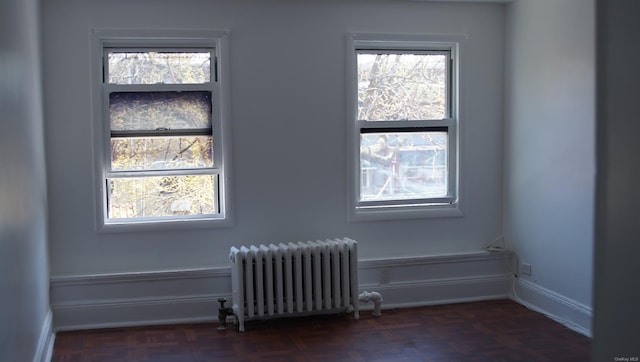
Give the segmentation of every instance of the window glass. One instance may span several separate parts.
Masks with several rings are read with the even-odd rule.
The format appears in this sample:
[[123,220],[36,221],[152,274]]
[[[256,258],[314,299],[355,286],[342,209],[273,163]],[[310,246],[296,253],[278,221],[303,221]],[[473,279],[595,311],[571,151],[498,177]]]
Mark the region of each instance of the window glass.
[[386,52],[374,53],[368,51],[357,53],[358,111],[358,119],[370,121],[433,120],[447,118],[447,65],[448,55],[443,53],[427,54],[404,52]]
[[213,155],[213,142],[211,136],[194,136],[190,137],[111,137],[111,169],[115,171],[169,169],[180,169],[210,167],[214,166]]
[[215,175],[166,175],[168,176],[107,178],[108,196],[108,217],[112,219],[156,217],[183,215],[199,215],[216,213],[218,208],[215,189],[217,179]]
[[114,92],[109,94],[109,118],[112,131],[129,130],[187,129],[202,128],[211,128],[212,114],[211,91],[190,91],[188,92]]
[[383,132],[375,131],[360,134],[360,201],[374,201],[400,199],[421,199],[446,196],[447,192],[447,131],[421,131]]
[[108,53],[108,83],[115,84],[200,84],[210,82],[210,52],[204,52],[130,52],[113,51]]

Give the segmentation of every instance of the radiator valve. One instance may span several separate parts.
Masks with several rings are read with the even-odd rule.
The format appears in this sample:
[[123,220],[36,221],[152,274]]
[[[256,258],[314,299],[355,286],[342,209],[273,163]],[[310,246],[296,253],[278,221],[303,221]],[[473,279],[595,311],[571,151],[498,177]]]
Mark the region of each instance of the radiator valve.
[[224,304],[228,301],[224,298],[218,298],[218,301],[220,304],[218,316],[219,324],[217,328],[219,330],[226,330],[227,328],[227,321],[226,323],[227,316],[232,316],[234,315],[233,308],[227,307],[226,308]]

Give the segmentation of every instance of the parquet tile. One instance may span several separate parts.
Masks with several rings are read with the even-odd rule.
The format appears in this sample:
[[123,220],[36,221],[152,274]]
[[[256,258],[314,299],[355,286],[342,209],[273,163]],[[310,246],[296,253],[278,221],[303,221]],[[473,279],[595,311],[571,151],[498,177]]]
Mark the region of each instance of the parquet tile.
[[362,312],[360,320],[353,320],[352,315],[337,315],[274,319],[265,321],[250,321],[246,323],[247,332],[240,333],[231,328],[225,331],[216,330],[216,324],[196,324],[108,329],[57,333],[52,362],[151,361],[156,362],[261,361],[433,361],[437,362],[466,361],[589,361],[591,340],[537,313],[529,310],[512,301],[503,300],[405,309],[383,310],[383,317],[374,317],[368,312]]

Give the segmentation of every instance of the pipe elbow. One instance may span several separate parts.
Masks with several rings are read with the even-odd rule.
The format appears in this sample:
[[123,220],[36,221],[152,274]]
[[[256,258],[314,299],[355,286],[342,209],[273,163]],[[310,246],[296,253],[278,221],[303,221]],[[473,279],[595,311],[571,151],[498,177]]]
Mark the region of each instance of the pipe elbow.
[[359,295],[359,301],[365,303],[371,301],[374,303],[374,310],[372,314],[375,316],[381,316],[381,305],[383,301],[382,295],[378,292],[372,291],[374,292],[364,292]]
[[371,300],[375,303],[376,302],[383,302],[383,300],[382,296],[379,292],[373,291],[374,292],[370,292],[371,296]]

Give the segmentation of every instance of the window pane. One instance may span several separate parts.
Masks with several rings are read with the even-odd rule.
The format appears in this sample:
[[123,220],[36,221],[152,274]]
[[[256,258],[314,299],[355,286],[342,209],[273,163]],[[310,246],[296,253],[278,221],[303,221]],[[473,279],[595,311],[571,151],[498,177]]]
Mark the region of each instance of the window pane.
[[437,131],[426,131],[424,132],[413,132],[367,133],[361,134],[360,165],[360,201],[400,200],[438,197],[447,196],[447,132]]
[[400,53],[366,54],[358,53],[357,58],[358,80],[358,119],[372,121],[414,120],[441,119],[447,117],[447,62],[448,56],[444,54],[418,54]]
[[210,82],[210,60],[211,54],[207,52],[108,52],[108,82],[112,84],[200,84]]
[[108,191],[108,217],[112,219],[154,217],[182,215],[202,215],[213,214],[217,212],[217,204],[215,195],[216,179],[215,175],[188,175],[181,176],[142,177],[130,178],[113,178],[107,179]]
[[205,91],[195,92],[114,92],[109,95],[109,106],[111,130],[143,130],[211,128],[212,118],[211,92]]
[[120,137],[111,139],[111,169],[115,171],[132,170],[175,169],[213,167],[213,142],[211,136],[194,136],[192,137]]

